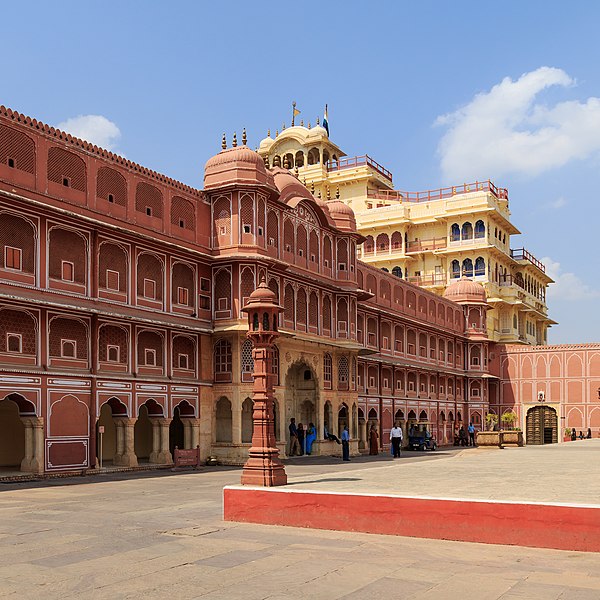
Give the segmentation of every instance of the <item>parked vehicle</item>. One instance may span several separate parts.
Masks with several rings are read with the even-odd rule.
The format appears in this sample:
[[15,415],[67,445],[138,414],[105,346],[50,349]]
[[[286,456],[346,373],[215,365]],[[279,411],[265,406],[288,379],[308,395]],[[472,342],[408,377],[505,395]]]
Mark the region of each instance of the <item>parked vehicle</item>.
[[424,434],[409,436],[409,440],[408,449],[411,450],[420,449],[418,450],[424,451],[427,449],[434,451],[437,449],[437,442],[433,437],[424,435]]

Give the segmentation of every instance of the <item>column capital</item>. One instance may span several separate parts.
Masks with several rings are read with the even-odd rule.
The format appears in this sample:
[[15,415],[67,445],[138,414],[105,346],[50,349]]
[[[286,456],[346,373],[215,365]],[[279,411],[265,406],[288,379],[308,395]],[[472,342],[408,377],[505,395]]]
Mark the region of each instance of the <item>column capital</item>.
[[193,426],[198,426],[202,423],[200,418],[192,418],[184,417],[180,420],[182,420],[184,424],[188,423]]
[[163,426],[168,426],[173,420],[174,419],[170,418],[161,417],[157,419],[158,423]]
[[125,427],[134,427],[135,423],[137,422],[137,418],[124,417],[116,416],[118,417],[113,417],[113,419],[115,423],[115,425]]

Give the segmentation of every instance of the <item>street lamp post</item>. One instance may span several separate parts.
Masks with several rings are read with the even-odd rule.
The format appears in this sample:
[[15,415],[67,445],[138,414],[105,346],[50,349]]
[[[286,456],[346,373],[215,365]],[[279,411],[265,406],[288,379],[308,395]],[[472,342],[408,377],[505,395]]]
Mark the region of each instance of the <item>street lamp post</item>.
[[278,318],[283,309],[277,302],[276,296],[269,288],[263,279],[257,288],[250,295],[246,304],[241,310],[247,314],[249,329],[247,335],[253,342],[254,381],[253,392],[253,428],[252,443],[249,453],[249,457],[243,469],[241,480],[242,485],[252,485],[269,487],[288,484],[284,467],[279,458],[275,435],[272,362],[274,341],[279,337],[278,326]]

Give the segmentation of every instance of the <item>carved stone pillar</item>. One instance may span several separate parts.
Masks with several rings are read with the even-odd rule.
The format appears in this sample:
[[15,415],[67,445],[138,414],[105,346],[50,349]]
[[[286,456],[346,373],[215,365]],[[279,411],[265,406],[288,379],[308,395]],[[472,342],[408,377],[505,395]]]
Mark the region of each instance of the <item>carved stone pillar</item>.
[[115,426],[115,452],[113,458],[113,465],[118,466],[122,465],[122,460],[124,449],[124,433],[122,421],[122,418],[112,418]]
[[155,418],[149,418],[152,426],[152,450],[149,456],[149,463],[160,463],[159,456],[160,455],[161,439],[160,426],[159,419]]
[[158,419],[160,430],[160,437],[161,441],[160,446],[160,452],[158,456],[158,464],[173,464],[173,459],[169,449],[169,426],[172,420],[172,419],[162,418]]
[[[121,431],[121,439],[123,446],[123,452],[119,460],[119,465],[127,467],[136,467],[138,463],[134,448],[134,427],[136,420],[135,418],[120,418],[115,421],[118,421]],[[117,448],[119,445],[119,438],[117,438]]]
[[186,418],[182,418],[184,439],[183,444],[183,449],[192,449],[191,442],[191,423],[189,423],[190,419]]
[[36,473],[44,473],[44,419],[41,417],[36,417],[32,418],[33,446],[33,456],[30,465],[30,471]]
[[25,442],[25,455],[21,462],[20,470],[23,472],[31,472],[31,462],[33,458],[33,426],[31,418],[22,418],[21,420],[24,426]]
[[368,446],[367,441],[367,422],[364,420],[359,420],[359,437],[360,439],[359,448],[364,449]]
[[188,419],[190,426],[190,431],[191,435],[190,444],[189,448],[194,449],[200,444],[200,419],[196,418]]

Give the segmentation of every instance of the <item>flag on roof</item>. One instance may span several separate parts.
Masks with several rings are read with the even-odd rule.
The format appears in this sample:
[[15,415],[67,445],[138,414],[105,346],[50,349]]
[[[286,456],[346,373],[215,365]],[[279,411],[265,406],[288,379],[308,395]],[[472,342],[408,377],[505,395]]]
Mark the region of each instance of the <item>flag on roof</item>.
[[326,103],[325,108],[323,120],[323,126],[327,132],[328,137],[329,135],[328,115],[328,110],[327,105]]

